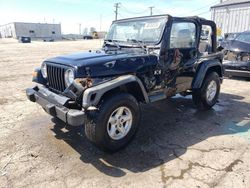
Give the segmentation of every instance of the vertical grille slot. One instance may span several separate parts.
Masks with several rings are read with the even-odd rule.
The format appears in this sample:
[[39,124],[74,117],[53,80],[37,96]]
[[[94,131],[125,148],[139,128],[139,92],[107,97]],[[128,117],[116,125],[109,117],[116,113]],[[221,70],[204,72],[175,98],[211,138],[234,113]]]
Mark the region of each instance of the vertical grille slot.
[[66,89],[65,85],[64,74],[66,69],[63,67],[56,66],[49,64],[47,64],[47,74],[48,84],[49,88],[50,88],[57,91],[62,92]]

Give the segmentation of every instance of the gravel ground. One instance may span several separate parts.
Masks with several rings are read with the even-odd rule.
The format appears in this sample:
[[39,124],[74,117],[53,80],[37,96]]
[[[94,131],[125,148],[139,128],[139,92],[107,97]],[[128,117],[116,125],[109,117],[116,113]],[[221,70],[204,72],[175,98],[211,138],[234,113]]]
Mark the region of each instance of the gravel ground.
[[242,80],[224,80],[219,102],[212,110],[205,112],[200,112],[196,110],[192,103],[191,97],[177,97],[152,104],[142,106],[143,115],[140,129],[132,142],[124,149],[114,154],[110,154],[100,151],[89,143],[83,134],[83,127],[71,128],[47,115],[37,104],[27,101],[25,94],[25,88],[32,86],[31,79],[31,73],[34,68],[40,66],[43,59],[57,55],[83,50],[100,48],[101,44],[100,40],[49,43],[35,42],[28,44],[22,44],[9,40],[0,40],[0,177],[0,187],[132,187],[203,187],[242,187],[249,188],[250,182],[250,82]]

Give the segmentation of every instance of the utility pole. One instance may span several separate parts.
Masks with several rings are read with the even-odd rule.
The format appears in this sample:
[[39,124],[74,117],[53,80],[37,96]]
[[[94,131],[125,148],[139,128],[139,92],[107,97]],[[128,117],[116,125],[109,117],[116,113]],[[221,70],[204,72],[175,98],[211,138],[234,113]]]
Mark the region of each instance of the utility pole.
[[102,29],[102,13],[100,16],[100,32]]
[[115,3],[114,6],[115,8],[115,12],[114,10],[115,14],[115,20],[117,20],[118,14],[118,9],[121,7],[119,5],[122,3]]
[[150,11],[150,16],[154,15],[153,14],[153,10],[154,6],[151,6],[149,7]]
[[79,33],[81,36],[81,23],[79,23]]

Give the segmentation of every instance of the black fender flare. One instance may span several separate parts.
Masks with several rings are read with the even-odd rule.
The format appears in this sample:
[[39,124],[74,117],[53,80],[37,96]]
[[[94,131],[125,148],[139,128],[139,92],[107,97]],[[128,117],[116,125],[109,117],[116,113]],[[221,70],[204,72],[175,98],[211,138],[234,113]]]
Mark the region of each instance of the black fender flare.
[[196,74],[195,73],[195,78],[193,80],[192,85],[192,89],[197,89],[201,87],[204,79],[206,75],[208,70],[212,68],[216,68],[216,70],[219,70],[219,74],[221,77],[222,79],[223,73],[223,67],[221,62],[219,61],[221,60],[212,59],[214,60],[205,60],[199,63]]
[[43,77],[41,72],[41,68],[36,68],[33,72],[32,82],[34,82],[44,85],[46,85],[46,79],[43,78],[45,77]]
[[123,75],[125,76],[120,76],[114,79],[101,84],[90,88],[86,89],[83,93],[82,107],[85,108],[92,106],[96,107],[97,105],[100,101],[103,95],[107,92],[111,90],[127,84],[133,82],[139,83],[138,84],[142,92],[145,102],[148,103],[149,101],[148,95],[144,86],[140,79],[137,76],[133,75]]

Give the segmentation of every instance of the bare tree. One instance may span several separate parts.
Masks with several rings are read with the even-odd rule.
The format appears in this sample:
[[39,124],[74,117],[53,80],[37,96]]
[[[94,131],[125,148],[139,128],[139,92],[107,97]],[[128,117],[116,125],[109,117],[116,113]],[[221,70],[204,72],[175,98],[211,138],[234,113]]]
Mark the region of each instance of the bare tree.
[[83,33],[83,35],[88,35],[88,28],[84,28]]
[[93,32],[96,32],[96,28],[92,27],[90,27],[90,33],[93,34]]

